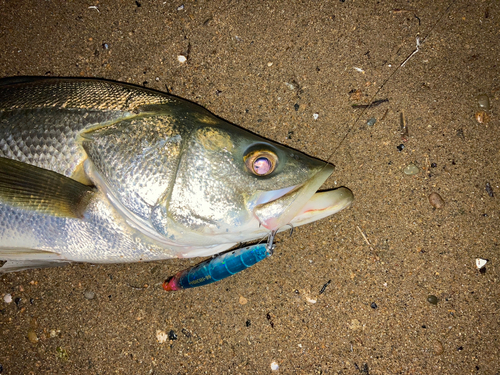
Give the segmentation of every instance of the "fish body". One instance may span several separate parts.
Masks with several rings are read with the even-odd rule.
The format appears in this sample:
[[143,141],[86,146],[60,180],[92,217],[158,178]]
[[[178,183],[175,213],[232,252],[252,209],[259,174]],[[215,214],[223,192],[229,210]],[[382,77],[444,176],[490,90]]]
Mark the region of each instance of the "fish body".
[[268,232],[308,223],[336,212],[352,203],[352,193],[345,188],[321,193],[315,192],[334,170],[331,165],[257,136],[217,117],[198,105],[167,94],[130,85],[102,80],[37,78],[0,79],[0,259],[7,260],[0,273],[69,262],[115,263],[158,260],[176,257],[191,257],[212,255],[233,247],[237,244],[265,237]]

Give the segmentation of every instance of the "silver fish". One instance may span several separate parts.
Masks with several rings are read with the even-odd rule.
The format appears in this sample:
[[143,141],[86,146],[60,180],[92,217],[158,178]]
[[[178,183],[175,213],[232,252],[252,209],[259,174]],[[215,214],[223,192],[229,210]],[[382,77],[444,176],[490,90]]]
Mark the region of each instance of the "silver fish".
[[219,253],[241,243],[263,238],[271,232],[309,223],[340,211],[353,201],[352,193],[346,188],[323,192],[316,192],[333,171],[333,166],[267,140],[220,119],[196,104],[167,94],[126,84],[94,79],[61,79],[26,77],[0,80],[0,259],[7,260],[0,273],[73,262],[107,263],[149,261],[179,257],[198,257]]

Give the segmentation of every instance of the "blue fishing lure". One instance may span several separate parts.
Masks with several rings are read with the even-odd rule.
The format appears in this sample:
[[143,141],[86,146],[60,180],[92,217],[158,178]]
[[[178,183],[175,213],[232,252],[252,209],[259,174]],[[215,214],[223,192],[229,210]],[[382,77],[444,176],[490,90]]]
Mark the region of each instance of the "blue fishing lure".
[[197,265],[181,271],[174,276],[164,281],[163,288],[167,291],[173,291],[207,285],[233,275],[246,269],[266,258],[272,255],[274,247],[273,242],[274,234],[272,234],[267,244],[266,243],[258,244],[241,248],[228,252],[207,260]]

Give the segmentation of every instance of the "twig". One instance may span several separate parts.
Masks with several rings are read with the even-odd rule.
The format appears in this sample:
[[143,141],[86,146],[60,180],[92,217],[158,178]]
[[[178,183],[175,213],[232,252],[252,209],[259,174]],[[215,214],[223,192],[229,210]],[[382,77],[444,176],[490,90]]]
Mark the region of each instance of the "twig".
[[418,51],[419,53],[419,47],[420,49],[421,43],[420,39],[417,35],[416,40],[416,49],[401,63],[400,67],[403,67]]
[[374,249],[366,236],[360,228],[358,225],[357,228],[361,234],[364,239],[366,243],[370,248],[372,252],[373,252],[377,260],[379,260],[379,258],[375,250]]

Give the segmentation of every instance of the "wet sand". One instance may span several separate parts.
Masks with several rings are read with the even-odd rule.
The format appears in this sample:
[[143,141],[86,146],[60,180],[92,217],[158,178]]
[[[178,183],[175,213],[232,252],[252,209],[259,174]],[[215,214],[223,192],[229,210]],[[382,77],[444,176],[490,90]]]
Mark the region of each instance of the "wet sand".
[[[347,186],[356,196],[353,206],[334,216],[295,230],[293,237],[280,233],[275,255],[243,273],[207,287],[171,293],[161,290],[162,280],[196,261],[179,260],[142,264],[112,265],[75,264],[67,267],[28,271],[1,276],[0,296],[10,293],[14,301],[8,304],[0,300],[0,374],[262,374],[276,372],[287,374],[498,374],[500,370],[499,296],[500,254],[500,206],[499,42],[500,4],[496,1],[456,1],[449,7],[448,1],[312,1],[240,2],[88,1],[2,1],[1,6],[0,39],[2,47],[0,76],[33,75],[97,77],[128,82],[171,93],[203,105],[217,115],[265,137],[335,164],[336,170],[324,188]],[[492,106],[487,124],[476,121],[477,95],[488,94]],[[351,105],[368,103],[373,98],[390,100],[362,113]],[[442,209],[432,208],[427,197],[435,191],[446,201]],[[393,76],[395,69],[414,51],[417,34],[426,42]],[[404,112],[409,132],[406,143],[400,135],[400,112]],[[421,170],[417,175],[404,175],[403,169],[412,163]],[[483,273],[474,266],[477,257],[489,260]],[[371,128],[365,123],[372,117],[378,120]],[[430,295],[437,297],[437,305],[427,302]],[[178,54],[188,57],[185,63],[178,62]],[[494,197],[485,189],[489,182]],[[271,371],[273,361],[280,369]]]

